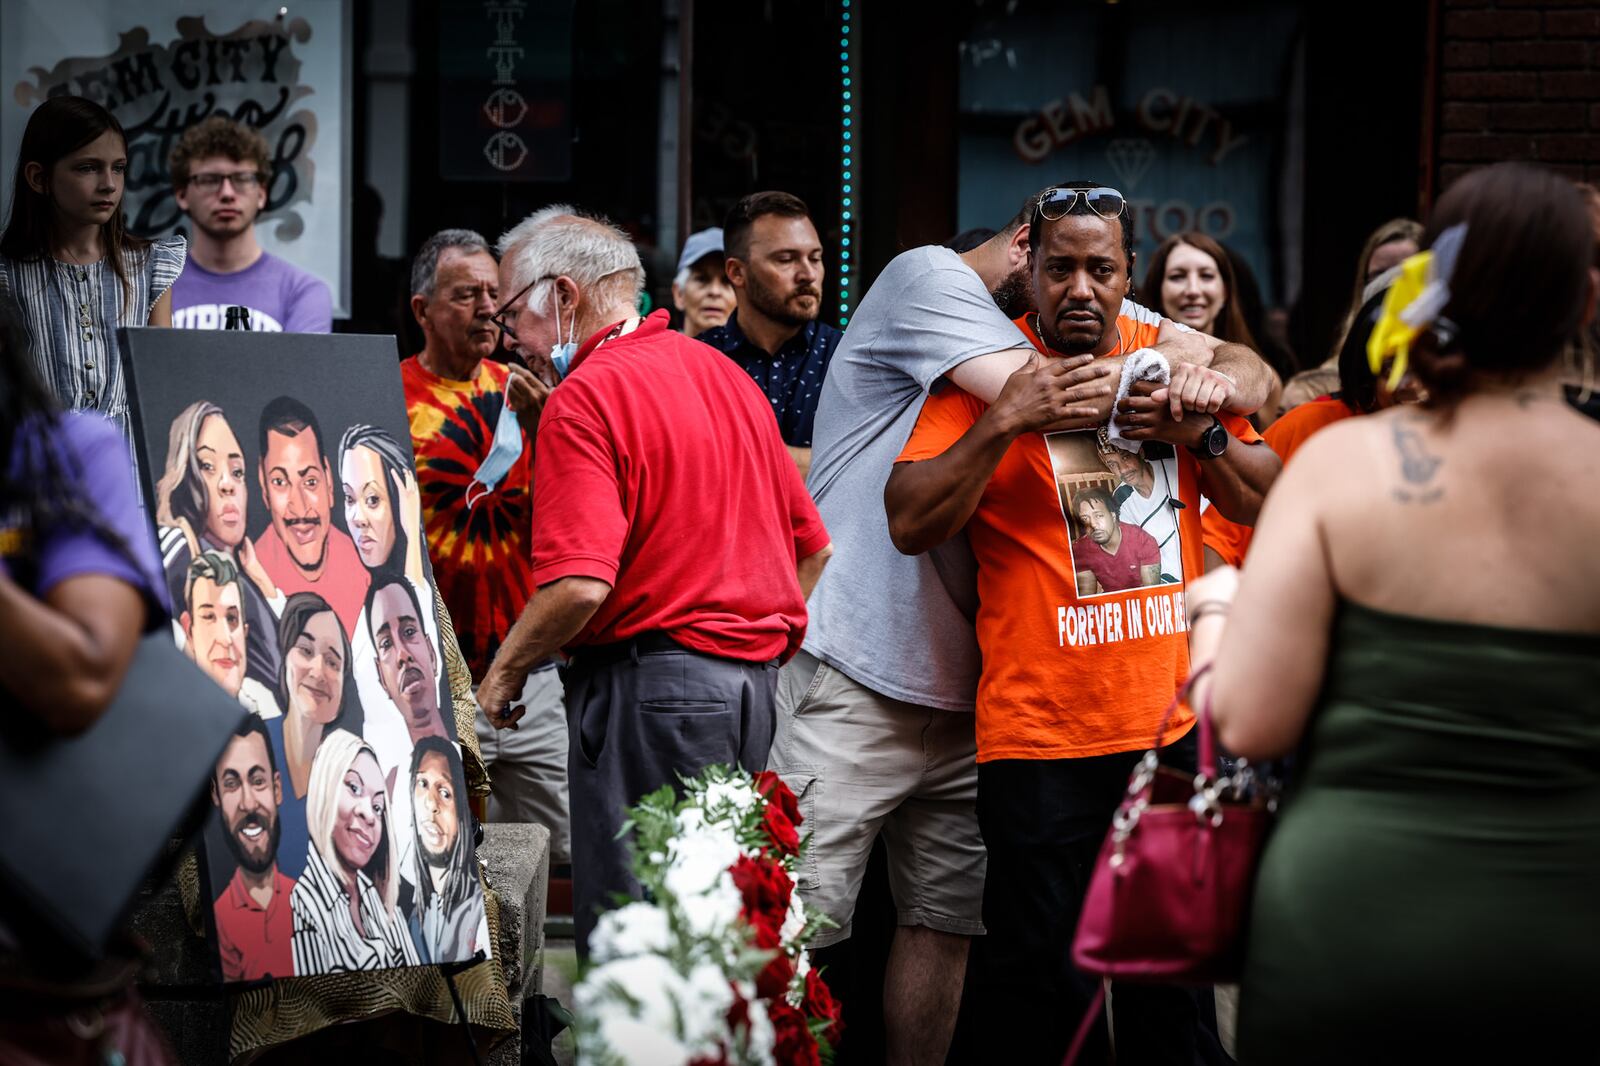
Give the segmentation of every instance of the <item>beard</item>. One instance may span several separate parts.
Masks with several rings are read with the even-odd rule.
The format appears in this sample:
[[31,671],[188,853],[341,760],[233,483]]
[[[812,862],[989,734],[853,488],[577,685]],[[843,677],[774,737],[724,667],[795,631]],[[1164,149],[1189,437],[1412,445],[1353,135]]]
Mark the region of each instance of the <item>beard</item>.
[[1003,277],[990,294],[997,306],[1008,319],[1015,319],[1035,309],[1031,272],[1027,267],[1020,267]]
[[1074,311],[1089,311],[1095,314],[1099,322],[1099,330],[1091,337],[1081,332],[1070,339],[1058,332],[1055,321],[1049,319],[1041,312],[1038,317],[1040,335],[1050,349],[1060,355],[1071,356],[1095,352],[1104,338],[1106,325],[1104,313],[1094,304],[1068,303],[1061,305],[1058,314]]
[[222,241],[235,237],[251,229],[260,211],[251,212],[241,203],[234,208],[238,213],[237,217],[227,222],[202,221],[194,216],[190,216],[193,225],[213,240]]
[[449,838],[439,851],[431,850],[419,833],[418,841],[419,849],[427,865],[436,869],[446,867],[450,864],[455,847],[455,837]]
[[[747,277],[747,295],[753,307],[771,320],[789,327],[801,327],[817,318],[821,307],[820,292],[815,286],[809,285],[797,288],[786,294],[781,294],[775,289],[768,287],[751,272]],[[797,309],[792,301],[805,294],[814,297],[814,310],[808,313]]]
[[274,813],[268,831],[268,846],[263,859],[253,858],[248,850],[239,839],[239,832],[251,824],[266,826],[266,819],[264,815],[252,814],[244,817],[225,834],[229,849],[241,867],[251,873],[258,874],[268,871],[275,864],[280,836],[280,822]]

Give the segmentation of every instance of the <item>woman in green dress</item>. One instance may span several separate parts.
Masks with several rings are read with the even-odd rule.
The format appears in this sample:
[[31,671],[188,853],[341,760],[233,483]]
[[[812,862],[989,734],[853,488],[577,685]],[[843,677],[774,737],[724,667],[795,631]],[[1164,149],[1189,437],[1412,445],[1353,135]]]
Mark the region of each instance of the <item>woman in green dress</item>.
[[[1391,294],[1374,352],[1406,360],[1429,400],[1328,427],[1296,453],[1265,504],[1245,572],[1218,571],[1190,587],[1194,661],[1215,660],[1210,692],[1222,744],[1250,760],[1301,752],[1294,785],[1262,858],[1252,909],[1237,1037],[1241,1063],[1504,1062],[1593,1061],[1600,1053],[1591,979],[1600,964],[1600,427],[1568,406],[1562,391],[1562,356],[1592,317],[1599,283],[1593,226],[1573,185],[1550,172],[1504,163],[1461,177],[1439,201],[1425,237],[1432,264]],[[1431,308],[1424,289],[1407,324],[1396,314],[1428,279],[1444,284]],[[1396,342],[1421,322],[1408,353]]]

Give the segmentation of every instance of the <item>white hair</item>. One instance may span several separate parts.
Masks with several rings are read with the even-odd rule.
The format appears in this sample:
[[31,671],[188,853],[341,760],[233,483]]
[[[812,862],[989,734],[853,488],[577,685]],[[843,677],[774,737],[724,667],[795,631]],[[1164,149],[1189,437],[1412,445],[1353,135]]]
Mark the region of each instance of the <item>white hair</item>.
[[[535,212],[499,237],[496,248],[509,272],[510,296],[535,280],[563,275],[570,277],[583,292],[585,301],[598,307],[614,304],[637,306],[645,274],[636,247],[626,234],[603,218],[585,215],[568,204],[554,204]],[[528,295],[530,302],[540,294],[538,287]]]
[[672,284],[680,290],[685,288],[691,278],[691,267],[685,267],[678,271],[673,280]]

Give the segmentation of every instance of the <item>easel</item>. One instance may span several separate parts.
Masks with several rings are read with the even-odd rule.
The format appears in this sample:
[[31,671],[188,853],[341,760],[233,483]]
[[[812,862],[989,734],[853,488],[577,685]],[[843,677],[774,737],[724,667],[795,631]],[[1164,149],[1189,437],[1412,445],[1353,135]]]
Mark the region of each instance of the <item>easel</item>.
[[436,964],[436,966],[450,993],[458,1024],[465,1037],[474,1066],[483,1066],[464,1006],[454,979],[455,975],[486,961],[487,957],[481,949],[470,959],[457,962]]

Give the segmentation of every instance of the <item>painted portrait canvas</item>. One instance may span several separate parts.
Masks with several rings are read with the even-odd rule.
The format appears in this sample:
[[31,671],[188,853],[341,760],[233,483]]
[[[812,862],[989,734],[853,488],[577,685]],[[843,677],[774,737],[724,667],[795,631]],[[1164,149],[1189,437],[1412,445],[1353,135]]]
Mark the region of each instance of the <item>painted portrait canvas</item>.
[[218,971],[226,982],[468,961],[491,951],[461,756],[456,734],[398,365],[390,337],[126,329],[119,334],[131,392],[144,504],[156,531],[173,610],[175,642],[226,693],[254,712],[234,734],[213,770],[210,813],[199,856]]

